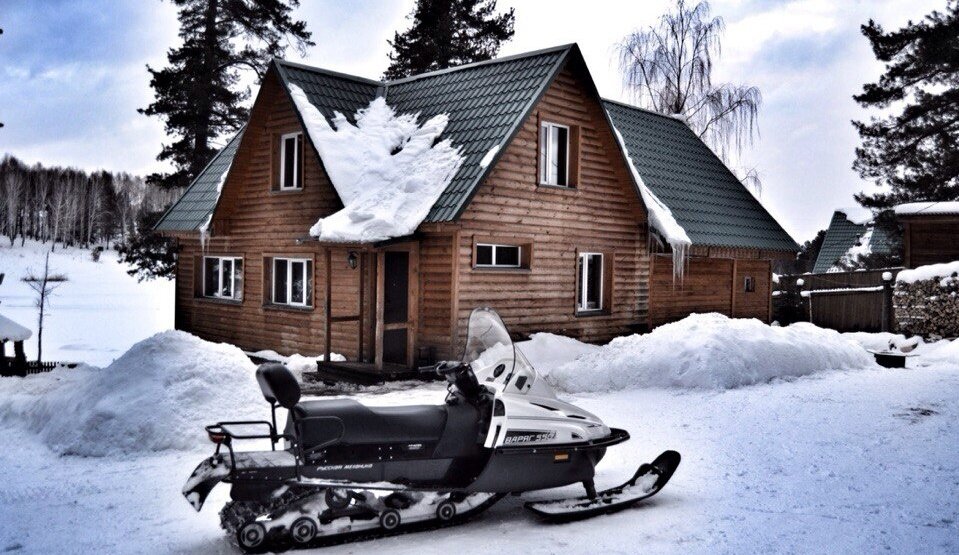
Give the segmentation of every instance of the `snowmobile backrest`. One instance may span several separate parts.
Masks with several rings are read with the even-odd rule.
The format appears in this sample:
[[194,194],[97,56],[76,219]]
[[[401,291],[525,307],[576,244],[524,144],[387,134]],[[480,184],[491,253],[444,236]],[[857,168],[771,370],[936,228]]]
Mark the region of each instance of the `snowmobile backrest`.
[[299,385],[295,377],[286,366],[280,363],[266,363],[260,365],[255,372],[258,383],[265,398],[271,405],[276,404],[291,410],[299,401],[301,394]]

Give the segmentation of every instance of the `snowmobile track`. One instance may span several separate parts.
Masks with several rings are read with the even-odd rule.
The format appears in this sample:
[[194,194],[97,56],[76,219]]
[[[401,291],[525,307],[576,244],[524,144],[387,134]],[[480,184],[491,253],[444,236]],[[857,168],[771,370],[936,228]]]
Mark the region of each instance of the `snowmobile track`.
[[[244,520],[242,514],[250,515],[257,511],[240,503],[230,502],[221,510],[221,525],[228,533],[232,544],[245,553],[257,553],[280,552],[296,549],[311,549],[339,545],[446,528],[462,524],[484,512],[507,494],[496,494],[470,510],[458,513],[448,521],[442,521],[435,519],[404,524],[394,530],[385,530],[381,528],[355,531],[318,537],[307,544],[301,546],[295,545],[287,538],[271,533],[264,545],[254,550],[246,550],[238,544],[236,537],[237,524]],[[273,508],[313,495],[291,494],[289,492],[269,505]],[[264,505],[260,508],[269,511]]]

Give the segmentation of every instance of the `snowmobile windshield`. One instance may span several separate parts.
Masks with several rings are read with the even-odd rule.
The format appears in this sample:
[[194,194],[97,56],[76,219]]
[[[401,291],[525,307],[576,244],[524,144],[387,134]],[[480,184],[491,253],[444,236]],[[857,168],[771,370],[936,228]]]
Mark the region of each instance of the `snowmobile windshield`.
[[503,370],[508,374],[512,373],[515,362],[515,349],[507,329],[498,314],[492,308],[477,308],[472,313],[469,321],[467,342],[463,362],[470,364],[475,372],[479,372],[486,368],[504,366]]

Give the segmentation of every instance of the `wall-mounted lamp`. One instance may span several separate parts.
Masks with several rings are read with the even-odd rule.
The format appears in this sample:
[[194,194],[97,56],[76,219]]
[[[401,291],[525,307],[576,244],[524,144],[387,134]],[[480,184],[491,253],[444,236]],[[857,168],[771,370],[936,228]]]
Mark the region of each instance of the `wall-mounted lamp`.
[[347,262],[351,269],[357,269],[358,254],[354,251],[350,251],[348,255]]

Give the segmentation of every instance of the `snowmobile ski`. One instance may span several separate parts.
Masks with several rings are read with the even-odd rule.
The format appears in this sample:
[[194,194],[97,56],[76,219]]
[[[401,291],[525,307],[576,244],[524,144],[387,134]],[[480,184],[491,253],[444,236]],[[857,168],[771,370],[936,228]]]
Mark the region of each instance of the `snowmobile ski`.
[[641,466],[630,480],[618,486],[589,495],[572,498],[526,502],[525,507],[548,522],[561,523],[584,519],[603,514],[609,514],[623,510],[658,493],[667,483],[679,465],[681,458],[679,452],[668,450],[661,454],[651,463],[646,463]]

